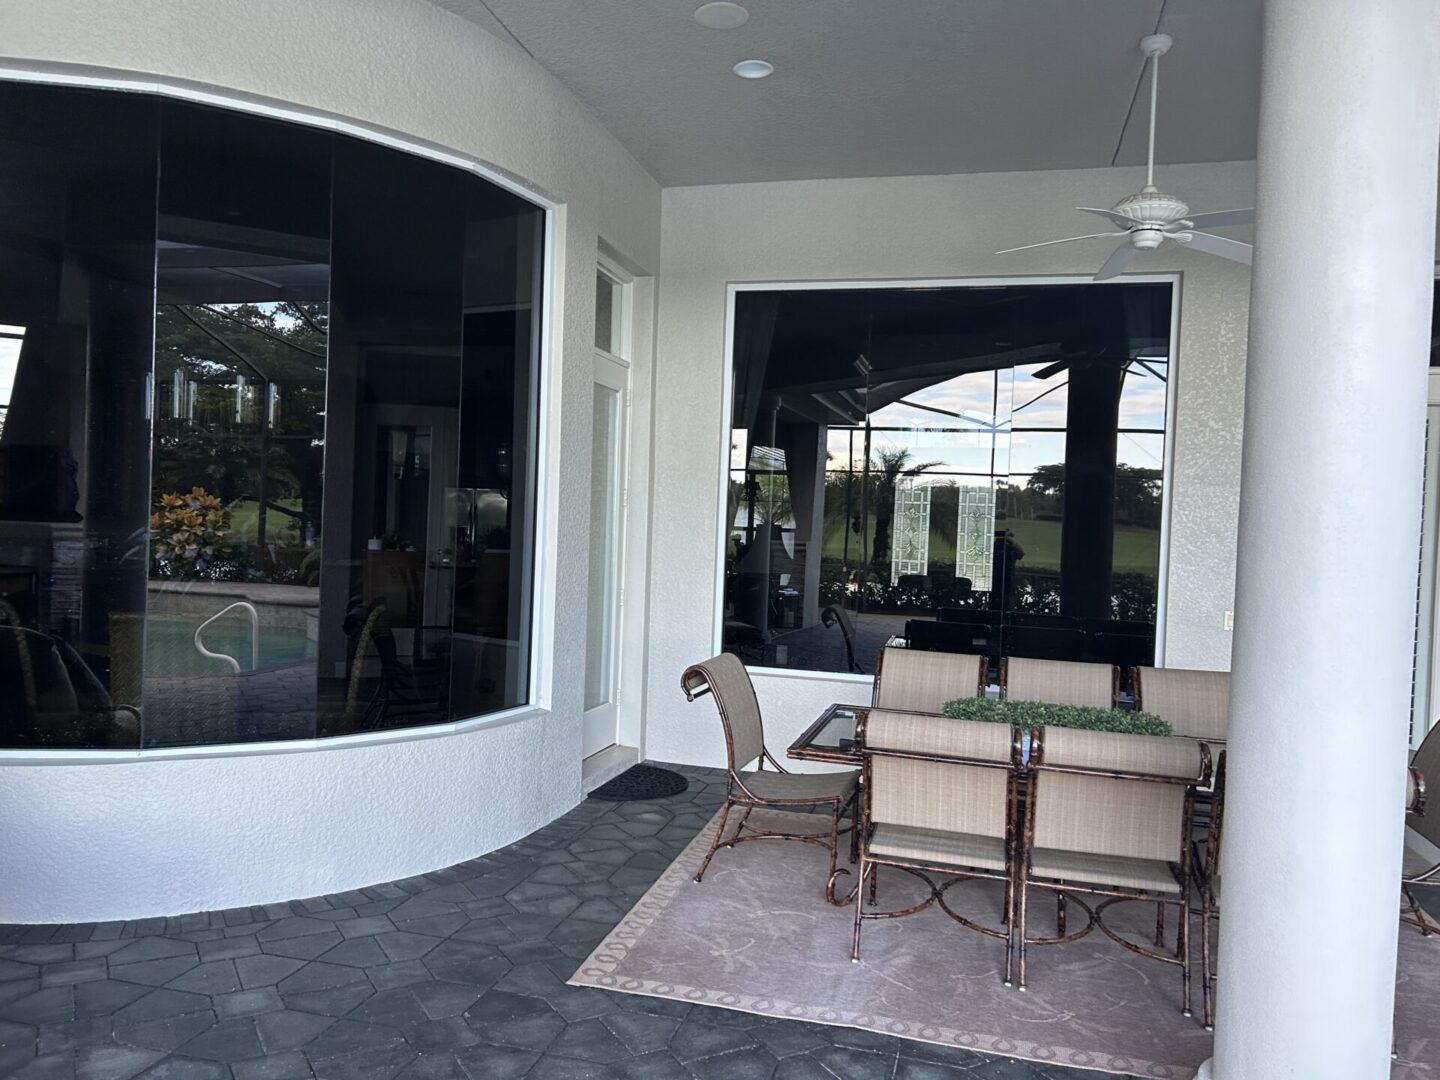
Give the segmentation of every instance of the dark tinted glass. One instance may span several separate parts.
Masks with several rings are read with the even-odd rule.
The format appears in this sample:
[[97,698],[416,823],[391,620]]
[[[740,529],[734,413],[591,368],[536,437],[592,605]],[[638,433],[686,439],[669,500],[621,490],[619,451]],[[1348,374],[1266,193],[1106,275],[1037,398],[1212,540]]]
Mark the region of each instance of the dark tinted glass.
[[741,293],[737,299],[730,497],[727,512],[725,646],[755,665],[872,673],[877,651],[893,638],[921,648],[1135,664],[1154,658],[1171,288],[1147,284]]
[[1430,367],[1440,367],[1440,279],[1436,280],[1434,287],[1434,298],[1432,308],[1431,348],[1430,357]]
[[426,724],[482,714],[528,701],[542,211],[469,174],[386,148],[297,125],[144,97],[0,83],[0,745],[166,746],[295,738]]
[[502,191],[471,186],[464,202],[465,260],[462,333],[463,375],[458,486],[447,494],[446,510],[455,576],[451,690],[453,711],[458,715],[476,715],[528,702],[534,541],[535,443],[537,422],[538,327],[541,280],[538,265],[543,233],[543,212]]
[[150,444],[149,378],[151,373],[154,273],[157,106],[145,98],[0,83],[0,325],[0,538],[0,742],[8,746],[135,746],[140,743]]
[[168,103],[163,107],[155,349],[156,418],[150,498],[152,511],[151,568],[145,654],[144,742],[156,746],[310,737],[315,734],[328,323],[332,138],[321,132],[214,109]]

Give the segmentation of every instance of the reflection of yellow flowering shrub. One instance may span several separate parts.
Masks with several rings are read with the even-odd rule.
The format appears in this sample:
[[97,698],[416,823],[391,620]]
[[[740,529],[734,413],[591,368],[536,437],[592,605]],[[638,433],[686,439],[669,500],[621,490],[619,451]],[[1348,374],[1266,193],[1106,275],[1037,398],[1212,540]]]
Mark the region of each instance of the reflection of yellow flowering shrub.
[[203,572],[222,544],[231,524],[231,511],[222,505],[219,498],[196,486],[188,494],[168,493],[160,495],[157,512],[150,517],[154,555],[157,561],[181,568],[187,566]]

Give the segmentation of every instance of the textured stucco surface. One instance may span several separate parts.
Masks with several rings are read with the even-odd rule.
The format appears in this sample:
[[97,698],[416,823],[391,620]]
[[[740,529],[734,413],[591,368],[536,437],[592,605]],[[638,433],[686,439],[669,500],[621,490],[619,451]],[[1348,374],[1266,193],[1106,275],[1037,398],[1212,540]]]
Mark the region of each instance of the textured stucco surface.
[[[461,861],[521,837],[580,800],[580,743],[586,575],[594,266],[600,237],[642,273],[658,265],[660,194],[655,182],[581,104],[524,54],[456,16],[420,0],[187,0],[182,6],[162,0],[7,0],[0,8],[0,63],[35,70],[93,69],[143,73],[286,102],[424,139],[499,168],[556,201],[548,489],[543,507],[551,534],[539,566],[541,611],[553,622],[553,640],[539,652],[542,713],[504,726],[383,746],[125,764],[4,767],[0,790],[0,922],[53,922],[124,918],[266,902],[356,887]],[[648,385],[648,364],[637,356],[636,383]],[[643,475],[647,438],[630,464]]]
[[[686,706],[677,681],[683,666],[713,651],[718,490],[727,418],[722,415],[726,286],[732,282],[855,280],[1093,273],[1108,251],[1102,243],[1076,244],[1007,256],[990,254],[1005,246],[1084,233],[1088,220],[1071,207],[1107,205],[1143,184],[1143,170],[1094,170],[773,183],[668,189],[664,192],[656,402],[656,439],[646,751],[652,757],[714,765],[723,762],[723,740],[710,702]],[[1177,394],[1166,657],[1170,665],[1227,669],[1230,635],[1223,629],[1224,612],[1232,607],[1249,270],[1243,266],[1171,248],[1136,262],[1136,272],[1182,272],[1182,310],[1176,368]],[[771,746],[781,750],[829,701],[868,701],[869,683],[821,677],[765,676],[756,679]],[[1166,168],[1159,181],[1201,211],[1252,205],[1255,180],[1252,162]]]

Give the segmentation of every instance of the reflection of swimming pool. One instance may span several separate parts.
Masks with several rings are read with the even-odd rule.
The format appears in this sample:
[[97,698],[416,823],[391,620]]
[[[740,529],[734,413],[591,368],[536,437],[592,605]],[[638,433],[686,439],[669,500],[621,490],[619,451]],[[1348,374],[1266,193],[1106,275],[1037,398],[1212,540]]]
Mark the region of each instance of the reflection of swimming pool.
[[[224,674],[233,671],[226,662],[205,657],[196,650],[193,639],[196,627],[204,620],[198,616],[174,615],[151,615],[146,619],[145,672],[146,676],[178,676]],[[260,669],[286,666],[315,656],[315,643],[309,641],[303,627],[266,626],[262,621],[260,628]],[[233,656],[245,672],[251,669],[250,623],[237,612],[234,618],[227,617],[206,628],[202,639],[209,650]]]

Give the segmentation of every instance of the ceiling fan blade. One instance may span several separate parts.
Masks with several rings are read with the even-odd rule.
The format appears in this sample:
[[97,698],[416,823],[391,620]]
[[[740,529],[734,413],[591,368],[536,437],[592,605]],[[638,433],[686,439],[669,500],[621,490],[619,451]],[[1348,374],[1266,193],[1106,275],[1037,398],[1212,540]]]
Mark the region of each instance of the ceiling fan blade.
[[1249,208],[1187,215],[1189,219],[1194,225],[1209,228],[1237,225],[1253,224],[1255,220],[1255,208]]
[[1135,219],[1108,209],[1084,207],[1076,207],[1077,210],[1102,216],[1121,228],[1128,230],[1142,224]]
[[[1178,234],[1175,238],[1191,247],[1204,252],[1248,265],[1252,262],[1253,247],[1249,244],[1223,237],[1196,231],[1189,231]],[[1188,240],[1180,239],[1189,236]]]
[[1037,379],[1046,380],[1067,369],[1070,364],[1070,360],[1060,360],[1043,368],[1031,373],[1031,377]]
[[1021,246],[996,252],[996,254],[1003,254],[1083,240],[1118,236],[1127,234],[1114,232],[1105,232],[1092,234]]
[[1093,280],[1103,280],[1114,277],[1123,272],[1138,254],[1138,250],[1129,243],[1124,243],[1117,248],[1094,276]]

